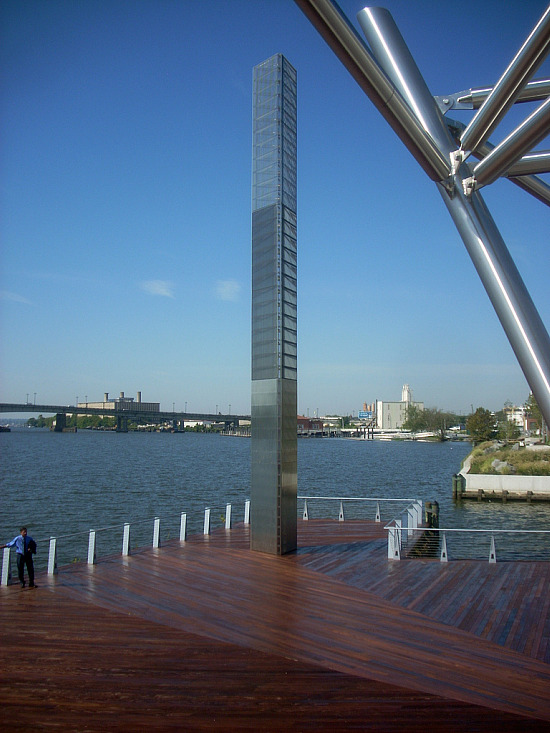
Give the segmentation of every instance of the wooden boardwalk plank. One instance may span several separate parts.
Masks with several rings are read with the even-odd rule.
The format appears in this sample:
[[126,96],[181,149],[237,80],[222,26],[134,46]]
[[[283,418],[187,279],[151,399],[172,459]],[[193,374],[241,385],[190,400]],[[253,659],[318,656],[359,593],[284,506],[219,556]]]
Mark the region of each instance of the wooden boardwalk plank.
[[[205,730],[280,731],[331,731],[356,730],[425,732],[428,720],[430,730],[468,733],[473,730],[494,731],[545,731],[546,723],[352,676],[232,644],[225,644],[123,613],[110,611],[70,598],[59,585],[53,593],[30,593],[14,589],[10,596],[1,591],[0,620],[3,636],[0,654],[5,677],[0,688],[3,730],[30,725],[35,730],[92,731],[201,731]],[[24,623],[12,623],[16,614]]]
[[[550,609],[547,602],[550,597],[550,562],[510,562],[491,564],[481,561],[453,561],[446,563],[430,560],[405,560],[388,562],[384,553],[370,554],[368,563],[348,561],[345,566],[339,567],[332,555],[340,550],[332,545],[324,552],[319,548],[316,554],[300,547],[295,559],[309,568],[328,574],[358,588],[364,589],[403,607],[420,612],[440,621],[519,651],[527,651],[531,656],[550,663],[550,652],[547,629],[550,622]],[[320,523],[318,527],[318,539],[321,544],[323,531],[327,535],[330,531]],[[511,616],[518,620],[512,629]],[[532,592],[534,583],[538,588],[538,594]],[[310,532],[314,528],[310,519]]]
[[[299,552],[282,558],[249,552],[247,527],[194,537],[182,546],[174,541],[157,551],[141,551],[128,558],[108,558],[96,566],[70,565],[53,579],[42,576],[39,590],[0,589],[3,642],[0,653],[4,671],[16,660],[15,690],[3,684],[0,702],[14,720],[47,726],[47,715],[71,731],[79,714],[92,713],[97,729],[119,730],[111,725],[120,716],[120,729],[130,726],[164,730],[200,730],[215,725],[224,729],[261,730],[425,730],[428,710],[432,730],[542,730],[550,728],[550,666],[403,606],[391,594],[411,604],[422,595],[422,608],[430,603],[422,575],[437,596],[437,576],[450,589],[458,577],[461,586],[446,599],[449,608],[459,595],[464,606],[470,597],[464,586],[469,573],[479,582],[486,582],[491,615],[497,593],[491,582],[500,570],[487,574],[482,563],[444,565],[423,561],[387,562],[381,527],[372,523],[308,521],[299,523]],[[543,580],[529,596],[527,620],[508,630],[523,639],[535,604],[544,604]],[[521,574],[507,573],[506,583],[520,585]],[[409,576],[415,592],[398,593]],[[24,623],[9,624],[24,609]],[[441,728],[434,719],[434,710],[441,711]],[[542,631],[539,623],[535,637],[548,640]],[[445,604],[438,598],[439,611],[445,616]],[[506,597],[518,602],[517,592]],[[475,614],[478,627],[481,604]]]

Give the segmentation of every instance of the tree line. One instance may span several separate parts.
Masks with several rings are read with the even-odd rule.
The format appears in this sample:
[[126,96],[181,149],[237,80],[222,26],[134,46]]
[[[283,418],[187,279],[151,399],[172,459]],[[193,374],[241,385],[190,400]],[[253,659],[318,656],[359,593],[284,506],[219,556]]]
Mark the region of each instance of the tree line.
[[[414,433],[423,432],[432,432],[440,440],[447,440],[447,430],[453,426],[464,424],[467,432],[475,444],[496,439],[504,441],[516,441],[520,436],[520,430],[517,424],[508,420],[505,410],[494,413],[482,407],[478,407],[474,413],[465,418],[461,416],[434,408],[421,409],[413,404],[407,408],[406,419],[402,427]],[[525,404],[526,411],[536,423],[537,429],[542,430],[543,423],[540,409],[532,393]]]
[[[116,427],[116,418],[112,417],[105,417],[98,415],[82,415],[78,416],[73,414],[72,416],[67,415],[66,420],[66,427],[71,428],[75,427],[80,429],[95,428],[111,429]],[[55,419],[54,415],[46,418],[41,414],[36,418],[32,417],[27,420],[27,425],[31,427],[44,427],[51,428]]]

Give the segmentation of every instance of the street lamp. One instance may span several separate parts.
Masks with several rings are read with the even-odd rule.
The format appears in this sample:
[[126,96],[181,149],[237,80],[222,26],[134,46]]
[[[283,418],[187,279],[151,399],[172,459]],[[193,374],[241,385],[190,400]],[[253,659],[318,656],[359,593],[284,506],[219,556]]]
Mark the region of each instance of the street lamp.
[[185,413],[187,413],[187,401],[185,401]]
[[34,403],[32,404],[36,405],[36,392],[34,392]]

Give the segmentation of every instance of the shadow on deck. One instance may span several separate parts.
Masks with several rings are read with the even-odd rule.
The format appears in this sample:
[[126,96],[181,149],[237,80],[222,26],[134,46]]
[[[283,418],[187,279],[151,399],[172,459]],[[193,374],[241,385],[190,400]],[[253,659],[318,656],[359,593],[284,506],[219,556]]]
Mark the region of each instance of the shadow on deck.
[[368,730],[395,731],[550,730],[550,644],[550,564],[413,561],[394,562],[386,560],[386,538],[381,525],[364,521],[299,521],[299,550],[282,558],[250,552],[247,526],[191,538],[183,545],[173,540],[158,550],[143,549],[128,557],[110,557],[93,567],[82,564],[63,567],[57,576],[38,576],[39,589],[0,588],[2,637],[0,656],[5,678],[0,693],[4,726],[31,724],[36,730],[232,730],[277,731]]

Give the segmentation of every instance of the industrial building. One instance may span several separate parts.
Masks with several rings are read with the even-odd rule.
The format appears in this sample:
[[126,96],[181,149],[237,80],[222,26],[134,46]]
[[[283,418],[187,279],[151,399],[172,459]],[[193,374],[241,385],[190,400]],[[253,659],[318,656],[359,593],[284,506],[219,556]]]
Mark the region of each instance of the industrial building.
[[77,406],[81,408],[113,409],[113,413],[137,409],[141,412],[157,413],[160,412],[160,403],[152,402],[143,402],[141,390],[137,392],[137,398],[130,397],[126,397],[122,390],[118,398],[109,398],[109,393],[104,393],[104,398],[103,402],[79,402]]
[[407,411],[411,405],[423,411],[424,407],[424,402],[415,402],[412,398],[412,392],[408,384],[404,384],[402,390],[402,396],[401,401],[395,402],[376,400],[376,428],[384,430],[392,430],[401,428],[407,417]]

